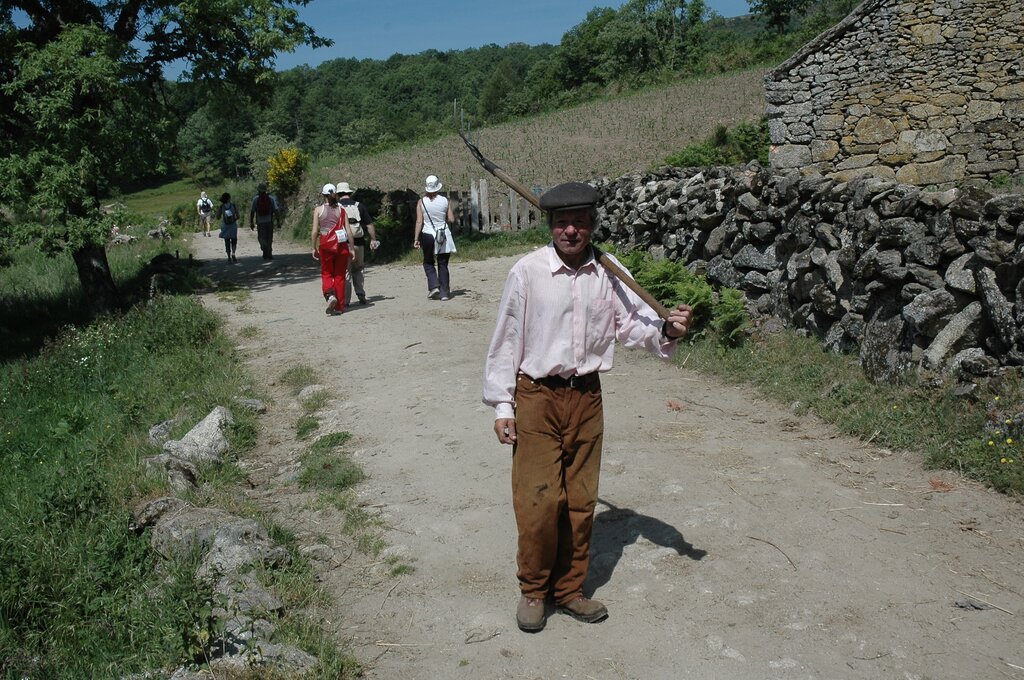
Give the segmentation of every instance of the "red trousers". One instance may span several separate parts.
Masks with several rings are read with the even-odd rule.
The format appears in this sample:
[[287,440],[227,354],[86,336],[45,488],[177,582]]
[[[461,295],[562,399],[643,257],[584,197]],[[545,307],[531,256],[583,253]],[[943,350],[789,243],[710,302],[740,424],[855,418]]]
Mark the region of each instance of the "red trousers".
[[338,244],[332,235],[320,236],[319,259],[320,257],[322,289],[325,299],[334,294],[338,300],[338,311],[343,311],[345,304],[345,280],[351,257],[351,251],[347,243]]
[[552,388],[538,384],[525,375],[517,377],[516,400],[516,425],[517,441],[513,449],[512,476],[513,503],[518,529],[518,577],[523,595],[532,598],[552,598],[557,605],[569,603],[582,594],[589,563],[590,543],[597,497],[603,436],[603,406],[599,381],[587,389],[575,389],[569,386]]

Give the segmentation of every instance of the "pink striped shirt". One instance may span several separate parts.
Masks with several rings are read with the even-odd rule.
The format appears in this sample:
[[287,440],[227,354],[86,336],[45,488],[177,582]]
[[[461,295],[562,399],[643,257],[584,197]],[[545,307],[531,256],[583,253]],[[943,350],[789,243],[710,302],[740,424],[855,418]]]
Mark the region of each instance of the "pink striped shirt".
[[552,243],[518,260],[509,273],[499,308],[496,327],[489,348],[484,371],[483,402],[495,408],[495,418],[513,418],[516,375],[521,372],[533,378],[557,375],[563,377],[609,371],[612,367],[615,338],[625,347],[641,347],[665,360],[671,357],[678,343],[661,336],[662,321],[654,310],[591,258],[577,270],[571,269],[559,257]]

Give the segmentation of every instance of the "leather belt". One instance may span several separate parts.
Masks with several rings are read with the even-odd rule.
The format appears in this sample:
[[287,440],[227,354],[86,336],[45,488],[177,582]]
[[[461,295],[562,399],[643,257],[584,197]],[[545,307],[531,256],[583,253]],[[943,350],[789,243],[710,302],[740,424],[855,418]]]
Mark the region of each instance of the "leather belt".
[[521,374],[538,384],[547,387],[550,389],[568,388],[580,390],[587,390],[600,385],[599,375],[596,371],[592,373],[583,375],[574,375],[567,378],[555,375],[538,378],[533,378],[525,374]]

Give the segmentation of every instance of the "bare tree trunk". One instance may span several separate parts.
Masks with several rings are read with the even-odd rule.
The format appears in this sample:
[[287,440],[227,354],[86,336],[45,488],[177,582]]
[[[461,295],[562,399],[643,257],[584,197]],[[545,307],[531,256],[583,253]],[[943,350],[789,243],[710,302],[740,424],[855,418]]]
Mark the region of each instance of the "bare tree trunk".
[[73,251],[73,257],[88,308],[94,314],[100,314],[114,310],[119,304],[119,295],[112,278],[106,252],[104,246],[87,245]]

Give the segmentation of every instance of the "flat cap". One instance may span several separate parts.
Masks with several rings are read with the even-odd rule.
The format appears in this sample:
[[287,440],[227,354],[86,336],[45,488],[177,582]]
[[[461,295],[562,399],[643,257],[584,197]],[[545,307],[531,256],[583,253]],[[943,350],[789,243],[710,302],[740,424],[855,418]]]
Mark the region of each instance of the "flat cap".
[[540,199],[540,207],[545,210],[561,210],[593,206],[599,201],[599,194],[597,190],[588,184],[579,182],[567,182],[554,187],[542,195]]

